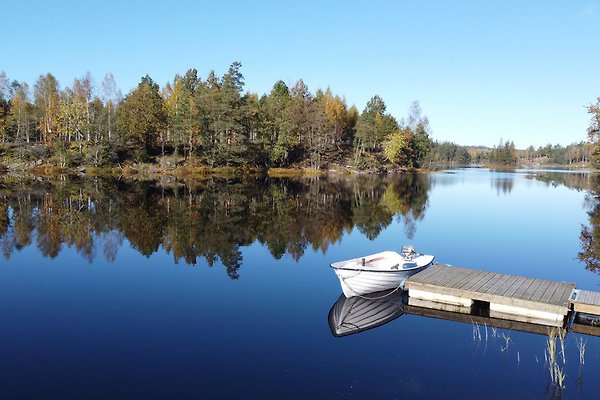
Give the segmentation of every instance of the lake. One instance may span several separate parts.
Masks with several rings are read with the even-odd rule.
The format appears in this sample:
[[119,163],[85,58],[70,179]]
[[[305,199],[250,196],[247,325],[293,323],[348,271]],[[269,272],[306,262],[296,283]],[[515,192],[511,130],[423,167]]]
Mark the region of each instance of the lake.
[[[435,261],[470,268],[576,283],[579,289],[600,290],[596,237],[600,237],[600,212],[594,196],[600,186],[597,175],[574,171],[458,169],[434,173],[391,177],[343,177],[290,179],[242,178],[236,180],[212,179],[194,182],[80,178],[32,178],[5,176],[0,182],[0,389],[1,398],[104,399],[198,398],[203,399],[333,399],[598,398],[600,383],[595,377],[600,368],[600,337],[569,333],[565,340],[564,389],[552,385],[545,357],[547,336],[404,313],[380,327],[338,338],[330,330],[329,313],[342,291],[329,263],[413,244],[419,251],[437,256]],[[584,366],[579,359],[578,340],[586,344]]]

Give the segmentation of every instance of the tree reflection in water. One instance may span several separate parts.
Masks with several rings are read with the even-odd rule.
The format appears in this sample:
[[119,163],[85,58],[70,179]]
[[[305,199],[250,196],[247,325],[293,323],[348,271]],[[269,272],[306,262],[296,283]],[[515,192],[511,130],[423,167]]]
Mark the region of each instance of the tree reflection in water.
[[585,263],[587,269],[596,273],[600,273],[600,176],[594,175],[591,179],[591,187],[590,191],[586,196],[585,206],[588,210],[589,221],[589,225],[582,225],[580,236],[581,244],[581,250],[578,255],[579,260]]
[[249,178],[236,180],[213,179],[185,184],[180,182],[128,181],[113,179],[74,178],[65,180],[37,180],[6,178],[0,183],[0,246],[4,257],[9,258],[13,252],[35,244],[44,256],[54,258],[60,253],[64,245],[73,248],[90,262],[101,252],[109,262],[115,261],[125,238],[138,253],[148,256],[162,249],[173,256],[176,263],[182,261],[193,266],[201,256],[212,266],[217,262],[223,263],[231,279],[237,279],[242,260],[240,248],[258,242],[267,247],[274,258],[278,259],[287,254],[299,261],[308,246],[315,250],[326,251],[329,245],[338,241],[355,227],[372,241],[395,219],[403,221],[409,239],[414,235],[416,224],[425,214],[430,186],[428,175],[407,174],[399,177],[354,177],[290,179]]

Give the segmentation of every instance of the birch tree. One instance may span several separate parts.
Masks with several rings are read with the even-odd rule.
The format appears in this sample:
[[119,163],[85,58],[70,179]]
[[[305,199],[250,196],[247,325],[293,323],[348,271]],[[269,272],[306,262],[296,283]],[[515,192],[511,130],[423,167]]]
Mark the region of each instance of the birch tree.
[[122,97],[121,93],[117,86],[116,81],[112,73],[107,73],[104,78],[101,84],[102,88],[102,101],[103,101],[107,116],[107,125],[106,127],[108,140],[111,141],[113,136],[114,127],[115,125],[114,121],[116,113],[116,109]]
[[51,73],[39,77],[34,87],[34,101],[38,116],[38,128],[42,134],[42,139],[45,143],[49,143],[58,137],[58,123],[59,101],[59,85],[57,80]]

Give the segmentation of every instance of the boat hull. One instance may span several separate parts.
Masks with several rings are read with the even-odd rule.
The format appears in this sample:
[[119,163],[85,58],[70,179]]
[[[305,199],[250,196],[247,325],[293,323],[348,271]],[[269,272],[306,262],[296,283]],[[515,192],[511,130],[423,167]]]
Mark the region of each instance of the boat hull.
[[404,281],[409,277],[421,271],[427,267],[427,265],[422,267],[409,270],[389,272],[369,271],[359,271],[336,269],[335,272],[339,279],[343,293],[348,298],[356,296],[363,296],[370,293],[399,288],[403,290]]
[[339,279],[343,293],[348,298],[356,296],[363,296],[370,293],[393,289],[403,289],[404,281],[409,277],[423,270],[427,267],[432,264],[434,257],[429,255],[419,255],[407,259],[392,250],[368,256],[334,263],[331,265]]

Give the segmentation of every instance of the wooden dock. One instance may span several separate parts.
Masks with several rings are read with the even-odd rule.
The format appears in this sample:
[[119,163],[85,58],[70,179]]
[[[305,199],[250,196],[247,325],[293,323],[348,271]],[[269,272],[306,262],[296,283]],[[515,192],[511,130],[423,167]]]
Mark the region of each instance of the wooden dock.
[[589,314],[600,315],[600,292],[589,291],[585,290],[574,290],[571,297],[571,301],[574,307],[574,311]]
[[419,306],[425,305],[442,310],[468,314],[476,301],[480,306],[489,307],[489,317],[550,326],[562,327],[571,308],[572,296],[576,284],[564,282],[559,282],[513,275],[496,273],[437,264],[405,280],[405,287],[409,294],[409,305],[411,300]]
[[573,312],[575,313],[574,322],[572,328],[573,332],[589,335],[600,336],[600,293],[598,292],[577,289],[572,292],[571,301],[573,305]]

